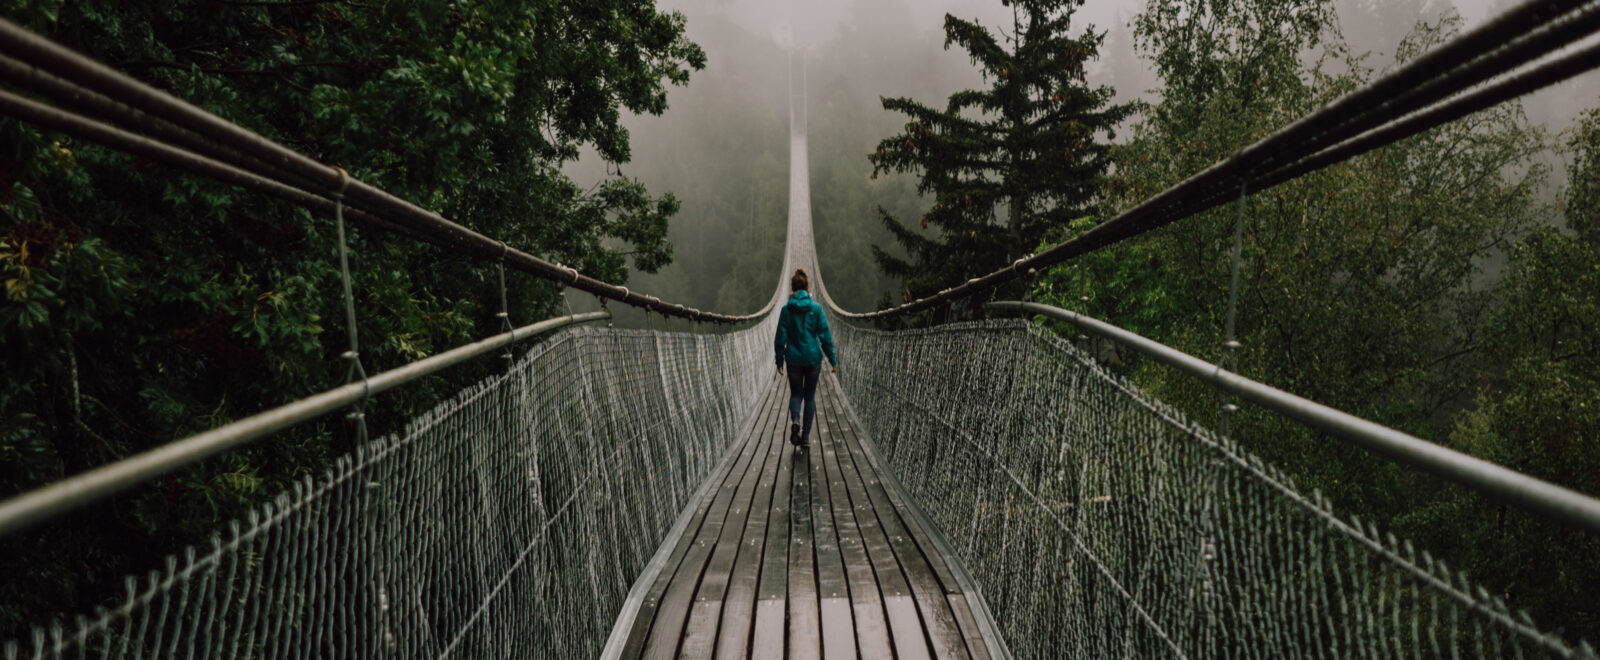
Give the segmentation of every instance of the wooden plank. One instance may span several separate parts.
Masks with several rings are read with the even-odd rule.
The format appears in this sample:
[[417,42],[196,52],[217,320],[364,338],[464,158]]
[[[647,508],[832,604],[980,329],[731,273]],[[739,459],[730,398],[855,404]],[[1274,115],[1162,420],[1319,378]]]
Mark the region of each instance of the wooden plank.
[[[941,585],[947,594],[962,593],[962,590],[948,566],[946,558],[935,549],[927,534],[913,516],[904,514],[907,506],[896,488],[886,488],[885,491],[897,512],[903,512],[900,516],[911,536],[924,551]],[[848,425],[849,415],[844,412],[843,404],[835,399],[829,399],[834,402],[830,412],[847,424],[858,445],[866,437],[853,423]],[[864,446],[863,452],[873,473],[877,474],[880,468],[875,456],[865,452]],[[838,392],[836,382],[831,392],[834,397],[842,397],[842,393]]]
[[670,578],[663,595],[656,603],[654,621],[650,623],[642,651],[642,657],[654,659],[675,657],[694,594],[716,541],[721,535],[722,526],[737,488],[736,484],[752,477],[750,467],[759,453],[755,450],[763,445],[758,434],[745,443],[739,462],[717,493],[698,532],[692,539],[686,537],[683,542],[691,544]]
[[[936,657],[942,660],[968,657],[966,645],[944,590],[928,558],[907,530],[898,511],[888,496],[880,478],[867,459],[853,427],[841,425],[840,439],[850,451],[857,470],[865,480],[867,497],[900,567],[904,572]],[[831,387],[826,398],[830,412],[837,421],[841,415]]]
[[[640,657],[660,603],[673,576],[700,530],[715,500],[716,489],[707,492],[696,505],[696,512],[692,521],[662,568],[655,582],[641,603],[620,658],[631,659]],[[723,466],[720,471],[710,477],[721,484],[739,473],[740,459],[736,458]],[[752,426],[752,432],[738,449],[740,458],[744,456],[746,451],[761,435],[753,431],[760,428],[762,421],[758,419]],[[776,385],[766,393],[764,400],[770,402],[779,398],[780,389]]]
[[[895,656],[901,658],[930,658],[931,654],[911,589],[884,532],[867,491],[865,476],[870,478],[872,474],[862,475],[850,451],[841,451],[838,456],[841,471],[868,557],[873,568],[884,609]],[[848,450],[848,442],[840,442],[840,448]]]
[[816,577],[819,605],[823,656],[831,660],[854,660],[856,656],[856,645],[848,586],[833,515],[830,476],[827,470],[827,456],[837,445],[832,426],[824,416],[819,414],[816,420],[817,435],[814,447],[810,451],[812,517],[815,543]]
[[765,470],[742,537],[738,558],[730,575],[727,592],[723,600],[721,622],[718,629],[715,650],[716,658],[748,658],[761,565],[764,554],[774,498],[786,497],[786,490],[781,493],[777,490],[778,478],[787,459],[783,409],[781,400],[776,400],[767,412],[775,420],[763,441],[769,444],[772,459]]
[[738,455],[718,476],[720,485],[697,505],[696,515],[642,605],[622,657],[776,657],[848,659],[859,657],[946,658],[990,658],[968,601],[915,517],[905,512],[899,492],[885,483],[862,435],[844,411],[834,387],[821,388],[813,447],[804,453],[788,446],[783,383],[774,382]]
[[954,593],[946,596],[954,613],[970,656],[975,660],[990,660],[991,656],[982,635],[976,619],[967,600],[966,594]]
[[855,635],[861,656],[867,658],[883,658],[892,656],[888,627],[873,568],[868,557],[838,458],[840,446],[836,438],[821,444],[834,522],[838,536],[855,628]]
[[790,449],[794,454],[793,484],[791,488],[791,537],[789,545],[788,580],[788,623],[787,658],[799,660],[821,660],[820,631],[820,616],[815,577],[814,542],[812,524],[810,450]]
[[[946,557],[923,526],[926,519],[913,514],[906,504],[898,487],[891,486],[885,489],[907,529],[929,559],[952,604],[958,626],[973,658],[987,658],[992,656],[983,634],[983,630],[972,608],[972,602],[948,562],[959,561],[958,557]],[[854,419],[847,413],[842,393],[837,389],[837,381],[831,383],[838,400],[833,407],[833,414],[843,420],[850,421]],[[878,472],[880,468],[878,458],[870,451],[864,452],[874,471]],[[858,440],[865,440],[865,435],[851,422],[850,427],[856,431]]]
[[[795,451],[784,449],[776,478],[757,586],[758,599],[756,604],[755,621],[751,635],[750,651],[753,658],[780,658],[784,655],[787,611],[788,568],[788,545],[790,537],[790,493],[792,486]],[[779,438],[783,446],[787,447],[787,427],[780,422]],[[780,411],[784,410],[787,396],[780,396],[778,406]]]
[[[736,489],[720,533],[702,576],[685,624],[679,657],[707,658],[713,655],[717,641],[723,603],[735,564],[738,559],[758,493],[764,485],[770,497],[772,483],[769,474],[775,472],[780,446],[771,439],[777,428],[777,416],[771,416],[769,426],[759,435],[761,443],[757,450],[761,460],[752,460],[749,474]],[[761,520],[767,516],[766,507],[762,505]]]

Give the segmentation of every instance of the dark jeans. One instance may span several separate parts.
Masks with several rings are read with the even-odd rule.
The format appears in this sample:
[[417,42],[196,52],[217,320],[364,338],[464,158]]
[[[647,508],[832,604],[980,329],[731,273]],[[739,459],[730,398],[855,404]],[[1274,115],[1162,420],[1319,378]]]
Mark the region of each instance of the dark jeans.
[[803,405],[803,428],[801,436],[803,440],[809,437],[816,411],[815,394],[821,371],[821,365],[796,365],[790,364],[787,373],[791,394],[789,405],[790,409],[790,418],[792,422],[801,418]]

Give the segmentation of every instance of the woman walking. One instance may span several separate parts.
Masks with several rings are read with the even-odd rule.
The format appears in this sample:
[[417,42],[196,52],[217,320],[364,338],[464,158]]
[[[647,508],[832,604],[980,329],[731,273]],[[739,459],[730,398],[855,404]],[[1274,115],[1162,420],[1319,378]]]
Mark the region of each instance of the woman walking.
[[790,387],[790,442],[802,448],[808,447],[809,435],[815,415],[815,391],[819,380],[822,356],[826,354],[836,374],[838,366],[830,330],[822,309],[808,294],[809,279],[805,270],[799,267],[791,278],[792,296],[781,311],[775,338],[775,349],[778,372],[783,373],[786,361],[789,366],[788,379]]

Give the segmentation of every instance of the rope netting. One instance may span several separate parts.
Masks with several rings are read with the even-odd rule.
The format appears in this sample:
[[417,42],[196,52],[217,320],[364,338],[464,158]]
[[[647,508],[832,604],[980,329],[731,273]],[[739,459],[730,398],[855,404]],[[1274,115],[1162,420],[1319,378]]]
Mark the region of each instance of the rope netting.
[[585,327],[565,329],[527,352],[508,372],[467,389],[408,424],[404,432],[369,443],[318,478],[308,478],[201,547],[169,558],[164,570],[126,579],[126,597],[94,616],[34,629],[31,639],[7,644],[4,657],[592,657],[597,655],[629,589],[696,489],[732,443],[770,370],[771,320],[741,333],[699,334]]
[[889,333],[835,323],[834,338],[853,368],[839,371],[840,382],[889,469],[942,531],[977,582],[1012,652],[1023,658],[1092,657],[1594,657],[1594,650],[1549,635],[1425,553],[1357,519],[1340,519],[1324,497],[1300,492],[1287,475],[1101,368],[1075,346],[1034,324],[1005,319]]

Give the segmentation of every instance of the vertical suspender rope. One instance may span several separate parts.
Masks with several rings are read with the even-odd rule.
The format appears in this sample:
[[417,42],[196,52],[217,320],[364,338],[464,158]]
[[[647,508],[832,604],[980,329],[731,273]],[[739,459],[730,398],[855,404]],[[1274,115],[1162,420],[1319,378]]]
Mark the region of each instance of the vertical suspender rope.
[[343,211],[343,199],[350,180],[348,173],[342,168],[336,168],[339,175],[339,187],[334,194],[336,227],[343,294],[345,303],[349,349],[340,356],[350,363],[345,380],[349,384],[359,375],[365,391],[361,400],[346,417],[355,423],[358,446],[365,443],[367,436],[364,418],[364,411],[370,396],[370,384],[360,359],[357,324],[354,306],[352,281],[348,261],[348,250]]
[[[1230,264],[1230,279],[1228,305],[1225,325],[1224,352],[1218,366],[1218,370],[1237,371],[1236,356],[1238,349],[1243,346],[1236,338],[1236,318],[1242,248],[1242,231],[1245,220],[1245,204],[1247,193],[1247,179],[1241,171],[1239,195],[1236,205],[1236,216],[1232,241]],[[1220,430],[1224,437],[1231,435],[1231,417],[1239,408],[1231,400],[1221,405]]]
[[[505,271],[505,258],[509,250],[508,246],[504,241],[500,241],[502,249],[498,264],[500,311],[497,316],[501,321],[501,332],[512,332],[514,328],[509,319],[509,312],[508,308]],[[508,343],[504,352],[501,356],[509,370],[514,353],[513,344]]]
[[[1081,274],[1080,283],[1079,312],[1087,316],[1089,313],[1088,305],[1091,298],[1086,294],[1088,274]],[[1081,347],[1089,338],[1081,329],[1077,329],[1076,339]],[[1084,264],[1079,264],[1080,273],[1087,268]],[[1090,354],[1092,358],[1094,354],[1091,348]]]

